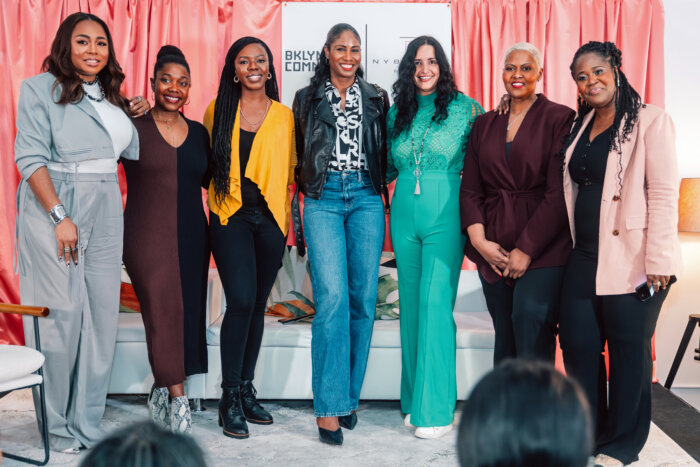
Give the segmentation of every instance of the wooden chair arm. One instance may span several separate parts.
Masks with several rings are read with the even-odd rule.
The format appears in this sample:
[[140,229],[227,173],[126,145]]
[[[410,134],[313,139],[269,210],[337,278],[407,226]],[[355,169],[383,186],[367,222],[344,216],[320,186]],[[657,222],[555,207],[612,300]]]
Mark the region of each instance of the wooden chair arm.
[[44,307],[23,305],[9,304],[0,303],[0,313],[9,313],[25,315],[39,317],[45,317],[49,315],[49,307]]

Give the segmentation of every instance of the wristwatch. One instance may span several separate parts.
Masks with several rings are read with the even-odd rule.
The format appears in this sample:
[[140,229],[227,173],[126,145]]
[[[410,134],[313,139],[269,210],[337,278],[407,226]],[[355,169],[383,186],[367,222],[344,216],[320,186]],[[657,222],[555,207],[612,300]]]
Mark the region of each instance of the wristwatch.
[[51,209],[48,214],[50,218],[54,225],[60,224],[67,216],[65,208],[62,204],[58,204]]

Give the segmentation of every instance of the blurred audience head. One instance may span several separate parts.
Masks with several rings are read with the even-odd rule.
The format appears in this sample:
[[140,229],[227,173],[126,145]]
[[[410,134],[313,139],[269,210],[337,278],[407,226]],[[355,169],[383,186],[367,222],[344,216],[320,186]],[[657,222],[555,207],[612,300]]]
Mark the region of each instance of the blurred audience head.
[[148,421],[137,423],[116,431],[89,450],[79,466],[84,467],[207,467],[202,451],[193,438],[186,435],[174,433],[165,430]]
[[458,454],[461,467],[516,467],[520,466],[557,467],[585,467],[592,452],[592,432],[588,403],[582,390],[577,383],[561,374],[550,365],[543,362],[516,360],[507,360],[497,367],[476,385],[464,406],[458,436]]

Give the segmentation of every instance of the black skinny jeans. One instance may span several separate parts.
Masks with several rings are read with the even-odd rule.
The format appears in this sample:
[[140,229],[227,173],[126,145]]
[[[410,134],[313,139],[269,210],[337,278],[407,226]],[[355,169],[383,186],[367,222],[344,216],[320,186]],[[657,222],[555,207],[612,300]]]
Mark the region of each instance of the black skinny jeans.
[[226,301],[226,311],[221,328],[220,345],[222,368],[222,387],[234,387],[240,385],[241,381],[252,380],[261,344],[264,327],[264,315],[266,302],[275,281],[285,246],[285,238],[267,206],[249,207],[243,205],[228,221],[227,225],[221,225],[219,217],[215,213],[210,213],[210,233],[212,250],[222,283]]

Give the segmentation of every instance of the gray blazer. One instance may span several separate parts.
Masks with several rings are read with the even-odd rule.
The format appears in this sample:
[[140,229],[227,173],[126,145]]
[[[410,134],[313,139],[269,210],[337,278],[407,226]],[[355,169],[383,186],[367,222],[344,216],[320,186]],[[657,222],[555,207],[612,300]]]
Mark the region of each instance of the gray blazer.
[[[75,104],[60,105],[56,104],[61,92],[61,85],[57,86],[52,97],[51,90],[56,78],[51,73],[43,73],[24,80],[21,85],[17,114],[17,133],[15,143],[15,161],[23,179],[28,179],[36,170],[50,162],[78,162],[90,159],[113,158],[114,154],[111,138],[97,112],[86,98]],[[139,152],[138,133],[133,127],[131,142],[120,156],[126,159],[137,160]]]

